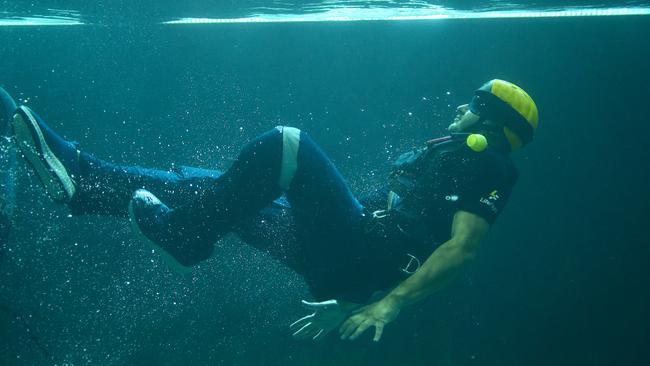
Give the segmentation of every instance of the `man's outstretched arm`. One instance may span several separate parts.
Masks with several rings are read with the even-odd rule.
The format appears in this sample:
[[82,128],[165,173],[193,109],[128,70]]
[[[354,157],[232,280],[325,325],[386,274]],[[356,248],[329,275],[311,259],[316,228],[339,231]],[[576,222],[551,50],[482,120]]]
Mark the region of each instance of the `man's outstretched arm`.
[[442,288],[460,273],[463,266],[475,258],[480,242],[488,231],[489,225],[487,221],[481,217],[465,211],[459,211],[455,214],[452,224],[451,239],[444,243],[434,251],[417,272],[402,282],[390,292],[381,300],[364,307],[345,321],[340,328],[341,338],[354,340],[370,327],[375,327],[375,333],[374,340],[379,342],[385,325],[395,319],[402,308],[423,299]]

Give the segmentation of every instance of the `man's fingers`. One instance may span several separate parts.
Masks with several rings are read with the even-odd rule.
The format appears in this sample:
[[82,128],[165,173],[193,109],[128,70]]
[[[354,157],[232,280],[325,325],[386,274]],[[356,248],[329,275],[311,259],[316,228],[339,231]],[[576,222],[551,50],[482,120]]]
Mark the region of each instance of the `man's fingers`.
[[342,328],[340,332],[340,339],[344,340],[348,338],[351,333],[355,330],[357,326],[357,322],[346,322],[346,324]]
[[384,325],[384,323],[379,322],[375,324],[375,334],[373,340],[374,342],[378,342],[380,340],[383,333]]
[[295,321],[295,322],[290,325],[290,329],[292,330],[303,327],[304,324],[311,322],[312,317],[313,318],[315,314],[311,314],[309,315],[308,315]]
[[[353,318],[349,319],[351,320],[350,324],[346,327],[341,337],[342,340],[348,339],[352,339],[354,338],[350,338],[369,320],[366,319],[353,317]],[[365,328],[362,329],[365,330]]]
[[341,339],[345,339],[347,335],[352,333],[358,322],[357,322],[355,317],[350,317],[340,326],[339,330],[340,336],[341,334]]
[[360,336],[366,330],[373,325],[373,322],[366,320],[357,327],[355,331],[351,334],[349,338],[350,340],[354,340]]

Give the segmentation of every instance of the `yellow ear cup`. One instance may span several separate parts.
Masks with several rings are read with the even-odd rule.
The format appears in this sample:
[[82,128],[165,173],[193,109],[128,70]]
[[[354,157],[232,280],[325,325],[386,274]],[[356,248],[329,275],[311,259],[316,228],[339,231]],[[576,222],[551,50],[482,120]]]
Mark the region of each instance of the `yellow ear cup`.
[[486,137],[481,134],[472,134],[467,137],[466,142],[467,146],[471,149],[476,152],[481,152],[485,150],[487,148],[488,144]]

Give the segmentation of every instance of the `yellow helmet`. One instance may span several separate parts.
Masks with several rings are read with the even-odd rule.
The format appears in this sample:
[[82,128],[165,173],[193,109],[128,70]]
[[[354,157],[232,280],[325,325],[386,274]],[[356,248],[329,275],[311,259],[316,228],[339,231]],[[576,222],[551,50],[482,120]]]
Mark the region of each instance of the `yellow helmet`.
[[535,103],[531,97],[522,89],[516,85],[507,81],[494,79],[486,83],[475,92],[475,95],[470,104],[470,110],[474,113],[479,115],[483,120],[488,119],[504,123],[503,132],[513,151],[518,149],[532,141],[534,133],[538,126],[538,111]]

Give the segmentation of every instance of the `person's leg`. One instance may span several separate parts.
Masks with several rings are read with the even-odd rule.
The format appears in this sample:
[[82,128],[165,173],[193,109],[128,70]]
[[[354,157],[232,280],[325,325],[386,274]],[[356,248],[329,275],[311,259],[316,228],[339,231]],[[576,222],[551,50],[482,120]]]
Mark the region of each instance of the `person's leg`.
[[[48,195],[58,202],[66,204],[73,215],[97,214],[124,217],[128,215],[128,205],[135,190],[143,188],[148,189],[174,207],[187,203],[201,194],[205,189],[214,185],[222,172],[183,166],[170,171],[144,168],[135,166],[121,166],[97,158],[85,152],[79,152],[77,144],[64,139],[54,131],[32,109],[22,106],[16,115],[16,106],[10,96],[0,88],[0,101],[5,113],[0,116],[9,136],[17,132],[14,137],[24,156],[36,172]],[[300,270],[301,257],[294,230],[294,221],[287,202],[272,202],[255,216],[240,222],[232,228],[233,232],[249,245],[266,252],[295,270]],[[15,159],[8,149],[14,151],[13,141],[7,139],[9,148],[0,156],[0,161],[6,169],[0,171],[2,183],[2,214],[0,218],[0,244],[6,241],[11,227],[11,214],[13,210],[13,178]],[[65,191],[63,181],[67,181],[72,189]],[[202,257],[212,252],[210,248]]]
[[[167,171],[129,166],[118,166],[92,157],[81,152],[81,177],[77,193],[67,205],[73,214],[95,214],[119,216],[127,216],[129,202],[137,189],[144,188],[150,191],[173,207],[178,207],[199,197],[202,193],[216,184],[223,172],[183,166],[172,171]],[[245,243],[267,253],[294,269],[299,269],[298,257],[300,257],[295,235],[294,222],[288,201],[276,200],[265,207],[255,216],[240,220],[233,226],[228,225],[228,232],[232,231]]]
[[291,205],[296,224],[298,238],[303,244],[302,249],[305,266],[302,274],[310,288],[312,295],[319,300],[338,298],[363,303],[372,292],[365,292],[366,275],[371,275],[364,264],[368,252],[362,230],[363,206],[353,195],[347,183],[329,158],[309,136],[303,133],[300,140],[300,148],[298,152],[298,168],[286,194]]
[[[227,233],[236,229],[240,224],[253,218],[265,207],[281,195],[282,189],[278,183],[280,174],[283,154],[283,130],[278,128],[264,134],[246,144],[231,167],[209,188],[203,191],[199,197],[173,209],[163,203],[150,192],[141,189],[136,192],[129,208],[132,223],[135,229],[156,246],[163,250],[164,257],[173,268],[181,272],[211,256],[214,244]],[[285,128],[284,131],[299,131]]]
[[193,265],[208,257],[212,251],[214,243],[227,231],[253,216],[285,190],[296,223],[301,265],[296,268],[304,276],[316,297],[321,298],[352,291],[362,281],[356,266],[365,249],[360,224],[362,217],[362,207],[352,194],[338,171],[327,157],[305,133],[293,128],[279,127],[255,139],[246,145],[231,168],[220,177],[214,186],[204,192],[200,198],[176,209],[171,209],[149,192],[140,191],[135,194],[131,206],[132,223],[144,236],[171,256],[172,264],[181,268]]
[[[56,202],[65,203],[74,215],[94,214],[116,216],[127,216],[129,202],[137,189],[145,188],[162,198],[174,208],[193,200],[207,188],[213,186],[222,172],[216,170],[182,167],[170,171],[144,168],[135,166],[121,166],[99,159],[88,153],[79,151],[76,143],[65,140],[47,125],[40,116],[24,105],[14,114],[16,107],[10,97],[0,89],[0,100],[7,105],[6,124],[10,134],[12,129],[16,142],[24,156],[36,172],[48,195]],[[288,205],[279,201],[271,204],[254,217],[240,222],[233,229],[240,238],[249,244],[285,262],[292,268],[297,268],[296,242],[292,219]],[[10,187],[4,184],[6,198]],[[283,231],[276,231],[277,227],[282,227]]]
[[195,198],[206,188],[211,186],[222,173],[220,171],[185,167],[175,168],[171,170],[163,170],[146,168],[135,166],[122,166],[98,159],[91,155],[82,152],[79,159],[80,171],[76,193],[67,204],[73,214],[77,215],[86,214],[95,214],[128,217],[128,205],[134,192],[138,189],[147,189],[169,201],[172,206],[180,205]]
[[173,205],[187,202],[196,196],[205,188],[213,184],[221,173],[220,171],[183,167],[171,171],[145,168],[134,166],[120,166],[97,158],[90,154],[79,151],[77,144],[64,139],[49,127],[40,116],[26,106],[19,106],[12,121],[12,125],[16,142],[25,158],[33,168],[48,194],[54,201],[66,204],[74,215],[93,214],[127,217],[128,205],[134,191],[141,188],[146,188],[170,201]]

